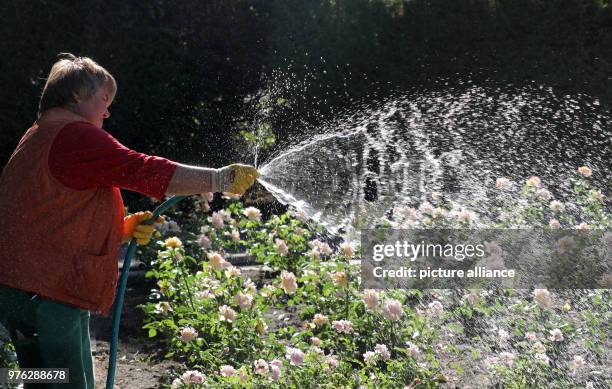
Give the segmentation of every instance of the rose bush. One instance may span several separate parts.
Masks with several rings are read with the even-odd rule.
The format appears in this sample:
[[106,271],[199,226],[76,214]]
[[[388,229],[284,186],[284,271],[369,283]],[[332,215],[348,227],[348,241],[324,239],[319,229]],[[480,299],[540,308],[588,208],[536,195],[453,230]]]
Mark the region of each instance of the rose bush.
[[[259,212],[231,199],[226,208],[214,214],[204,210],[195,233],[183,228],[183,239],[160,240],[161,247],[149,276],[156,278],[159,286],[145,308],[149,335],[161,338],[168,344],[168,356],[185,363],[185,371],[173,378],[172,387],[436,387],[441,386],[580,387],[606,382],[601,374],[610,355],[609,323],[612,309],[608,290],[551,290],[541,287],[531,291],[505,289],[479,290],[360,290],[359,248],[344,242],[328,241],[322,228],[299,214],[287,213],[264,220]],[[555,199],[542,180],[531,176],[521,188],[508,179],[496,180],[495,189],[500,206],[484,215],[459,205],[444,202],[441,194],[432,195],[432,201],[396,207],[391,218],[381,223],[381,227],[448,228],[472,226],[501,228],[550,227],[552,217],[564,228],[607,230],[611,226],[605,195],[588,185],[589,172],[583,169],[573,183],[573,198]],[[247,251],[270,269],[266,277],[253,282],[226,259],[227,253]],[[494,242],[487,242],[487,251],[501,256],[502,248]],[[602,249],[610,250],[610,235],[602,234]],[[603,274],[600,282],[609,282],[611,276]]]

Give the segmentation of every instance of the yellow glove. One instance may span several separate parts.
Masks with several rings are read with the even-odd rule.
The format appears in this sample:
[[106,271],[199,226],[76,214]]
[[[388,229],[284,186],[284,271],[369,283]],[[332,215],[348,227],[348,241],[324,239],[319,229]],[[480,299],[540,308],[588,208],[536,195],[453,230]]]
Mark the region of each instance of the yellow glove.
[[260,175],[256,168],[252,166],[241,164],[232,164],[217,170],[216,179],[213,185],[213,191],[218,192],[227,192],[242,195],[255,181]]
[[[132,239],[136,239],[137,245],[144,245],[148,244],[155,229],[153,224],[140,224],[146,220],[151,219],[152,214],[149,210],[145,212],[138,212],[130,215],[124,218],[123,238],[123,242],[127,242]],[[164,219],[160,215],[156,222],[159,223],[163,223]]]

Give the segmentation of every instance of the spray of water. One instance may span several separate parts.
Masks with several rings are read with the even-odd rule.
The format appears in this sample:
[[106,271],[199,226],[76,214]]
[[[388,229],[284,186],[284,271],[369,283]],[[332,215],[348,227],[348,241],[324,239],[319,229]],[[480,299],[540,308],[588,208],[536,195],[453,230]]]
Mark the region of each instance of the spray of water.
[[[584,95],[561,96],[544,87],[485,87],[468,85],[460,89],[452,88],[400,96],[362,106],[351,114],[329,121],[321,133],[293,146],[279,151],[260,166],[262,185],[280,201],[300,209],[333,232],[344,232],[347,240],[357,240],[359,228],[375,226],[381,219],[393,218],[393,210],[402,205],[415,206],[430,198],[433,191],[439,192],[457,209],[467,206],[486,218],[495,205],[495,178],[506,177],[520,185],[530,176],[537,175],[556,198],[561,200],[570,192],[569,181],[578,166],[587,165],[595,172],[590,182],[607,192],[612,151],[609,112],[594,99]],[[469,301],[496,302],[488,315],[476,313],[469,317],[458,314],[440,322],[440,339],[436,346],[442,373],[454,387],[497,387],[500,379],[491,367],[497,363],[509,365],[523,353],[533,352],[535,341],[516,339],[512,329],[536,308],[525,306],[525,301],[533,301],[532,291],[523,290],[503,291],[495,290],[465,291],[464,290],[433,290],[430,297],[423,297],[419,303],[426,305],[434,297],[450,310]],[[566,333],[566,326],[578,326],[580,330],[550,352],[554,372],[546,379],[577,383],[590,383],[603,388],[609,375],[610,340],[602,337],[600,351],[595,354],[584,323],[596,323],[604,305],[610,305],[610,292],[594,290],[559,290],[551,292],[552,310],[570,310],[560,327]],[[531,321],[539,342],[551,336],[543,318],[541,323]],[[580,368],[580,361],[586,361],[586,367]],[[568,352],[553,351],[558,347]]]
[[569,190],[567,177],[580,165],[590,165],[599,175],[599,180],[605,181],[606,164],[611,158],[610,132],[605,130],[610,120],[608,115],[598,102],[585,96],[556,96],[551,89],[539,87],[521,88],[491,88],[470,86],[459,90],[452,89],[397,97],[362,108],[359,113],[329,123],[324,133],[281,152],[259,167],[262,174],[261,182],[279,201],[297,207],[332,231],[345,231],[374,226],[400,205],[417,205],[435,191],[443,193],[458,208],[469,207],[486,216],[492,205],[491,195],[496,177],[507,177],[521,183],[529,176],[538,174],[558,199]]

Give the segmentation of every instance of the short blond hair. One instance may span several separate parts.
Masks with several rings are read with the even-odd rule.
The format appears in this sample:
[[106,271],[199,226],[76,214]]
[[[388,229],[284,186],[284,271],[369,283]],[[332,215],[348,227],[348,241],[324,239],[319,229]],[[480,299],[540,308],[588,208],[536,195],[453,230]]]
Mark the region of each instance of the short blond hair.
[[59,60],[52,66],[41,96],[38,112],[39,117],[47,110],[51,108],[58,107],[69,106],[76,103],[74,93],[83,98],[92,97],[101,86],[105,85],[108,89],[110,101],[114,99],[117,88],[116,82],[113,76],[105,69],[90,58],[86,57],[78,57],[69,53],[60,53],[58,56]]

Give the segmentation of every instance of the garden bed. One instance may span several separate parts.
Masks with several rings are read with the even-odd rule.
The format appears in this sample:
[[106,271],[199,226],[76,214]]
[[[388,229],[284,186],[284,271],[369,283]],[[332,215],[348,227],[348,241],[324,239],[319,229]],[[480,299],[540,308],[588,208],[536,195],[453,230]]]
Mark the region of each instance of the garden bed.
[[[169,378],[172,373],[179,374],[185,369],[183,365],[170,359],[164,358],[167,345],[160,341],[148,337],[147,331],[142,328],[145,316],[141,306],[149,301],[151,289],[155,287],[155,281],[144,277],[148,267],[144,262],[134,259],[131,265],[122,313],[119,337],[119,344],[116,365],[115,386],[122,389],[139,389],[160,388],[169,382]],[[92,314],[90,328],[90,334],[92,341],[92,352],[94,360],[96,387],[105,387],[109,362],[110,342],[112,331],[112,317]],[[231,257],[230,261],[241,269],[242,273],[256,281],[262,281],[264,277],[270,270],[261,265],[256,265],[253,256],[242,254]],[[279,317],[272,313],[269,320],[273,321]],[[120,269],[123,261],[119,261]]]
[[[161,228],[157,247],[143,248],[139,258],[147,268],[130,279],[123,316],[116,383],[123,387],[154,387],[195,388],[202,387],[229,388],[342,387],[389,388],[584,387],[603,388],[612,385],[610,361],[612,350],[608,325],[612,318],[612,303],[609,290],[550,290],[540,287],[525,290],[493,288],[487,290],[441,289],[363,290],[356,246],[327,239],[323,228],[296,211],[263,219],[260,211],[232,199],[213,213],[205,199],[171,215],[176,226]],[[551,219],[567,228],[583,230],[585,239],[594,239],[604,254],[612,248],[611,220],[600,192],[578,179],[571,213],[541,194],[540,182],[531,177],[521,191],[521,204],[499,211],[507,213],[491,227],[505,229],[549,225]],[[472,225],[476,215],[434,199],[432,204],[425,200],[418,208],[395,209],[396,218],[383,223],[379,230],[409,224],[414,228],[464,228]],[[92,333],[98,381],[104,380],[111,327],[109,318],[92,317]],[[610,275],[594,274],[602,286],[610,287]],[[558,260],[570,265],[575,263],[575,256],[563,253]],[[252,262],[253,257],[259,265],[236,266]],[[249,256],[228,254],[248,252]]]
[[[272,216],[265,221],[259,211],[232,199],[214,213],[205,205],[196,204],[180,232],[166,234],[148,275],[157,279],[154,298],[146,307],[148,336],[164,339],[168,347],[166,357],[184,364],[184,372],[174,375],[173,387],[197,387],[201,384],[217,387],[423,387],[544,387],[604,387],[610,383],[610,338],[605,324],[611,320],[610,294],[603,290],[551,291],[544,288],[517,290],[495,288],[488,290],[404,290],[382,291],[360,289],[360,272],[354,246],[329,238],[322,228],[296,211]],[[397,207],[394,220],[382,221],[380,228],[447,228],[464,229],[471,226],[500,229],[550,227],[549,220],[572,229],[600,230],[594,237],[607,243],[611,235],[600,236],[611,223],[600,192],[581,179],[576,180],[571,212],[552,200],[538,178],[530,177],[519,193],[520,203],[497,210],[500,219],[485,221],[473,212],[444,203],[438,195],[416,208]],[[245,250],[270,269],[264,276],[232,265],[229,253]],[[499,191],[508,200],[506,188]]]

